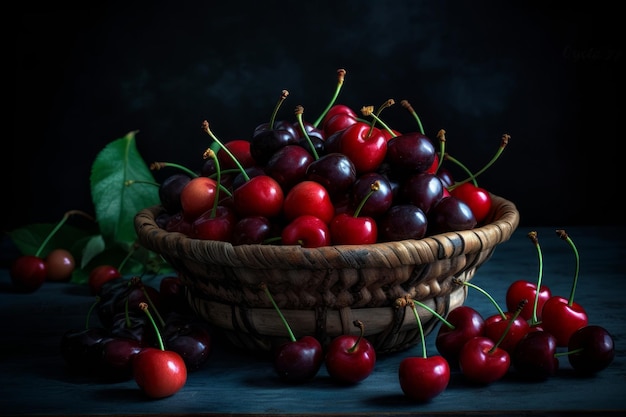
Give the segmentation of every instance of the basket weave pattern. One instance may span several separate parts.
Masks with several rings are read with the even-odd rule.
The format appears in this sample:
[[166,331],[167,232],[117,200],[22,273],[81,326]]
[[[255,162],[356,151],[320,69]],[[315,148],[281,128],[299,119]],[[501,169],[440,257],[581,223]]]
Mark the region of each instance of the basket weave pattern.
[[[471,230],[445,233],[421,239],[363,245],[346,245],[315,248],[274,245],[246,245],[234,246],[226,242],[191,239],[179,233],[170,233],[157,226],[155,219],[164,210],[160,205],[145,209],[136,214],[135,225],[141,245],[161,255],[178,271],[186,287],[188,301],[197,314],[224,332],[234,345],[248,350],[267,351],[275,344],[287,339],[286,329],[260,284],[265,282],[297,338],[306,334],[317,336],[323,344],[339,334],[359,333],[352,322],[359,318],[365,325],[366,335],[380,354],[405,349],[419,342],[419,329],[410,308],[396,308],[396,300],[408,295],[444,316],[465,301],[466,287],[453,284],[453,278],[470,280],[478,268],[491,257],[496,246],[509,239],[519,222],[519,215],[514,204],[493,194],[493,207],[485,225]],[[426,334],[430,332],[439,320],[427,310],[417,307]]]

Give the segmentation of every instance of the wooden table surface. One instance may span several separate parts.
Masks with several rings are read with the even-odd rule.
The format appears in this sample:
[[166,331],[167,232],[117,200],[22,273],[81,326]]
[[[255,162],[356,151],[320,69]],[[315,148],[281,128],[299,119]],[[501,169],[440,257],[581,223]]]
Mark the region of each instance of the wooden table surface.
[[[626,226],[612,228],[580,227],[565,228],[578,247],[581,262],[576,301],[585,307],[591,324],[603,325],[612,335],[616,346],[616,357],[609,367],[592,377],[582,378],[574,373],[566,358],[562,357],[558,374],[542,382],[522,382],[512,371],[502,380],[486,386],[476,386],[468,383],[458,371],[453,372],[448,389],[428,403],[416,405],[403,396],[398,380],[398,365],[404,357],[421,355],[421,346],[379,357],[373,375],[355,386],[338,386],[332,381],[323,367],[317,377],[309,383],[292,385],[280,382],[266,359],[234,350],[217,340],[206,367],[189,374],[187,384],[176,395],[160,400],[146,400],[133,380],[111,383],[99,382],[87,377],[76,377],[68,373],[59,351],[61,335],[67,330],[83,326],[87,310],[94,301],[85,287],[71,284],[47,283],[33,294],[17,294],[12,291],[7,269],[0,269],[0,316],[2,327],[0,334],[0,415],[61,415],[66,416],[97,415],[144,416],[152,415],[257,416],[279,415],[364,416],[438,416],[442,415],[497,416],[537,416],[622,415],[626,410],[626,319],[624,305],[626,298]],[[536,281],[538,268],[536,250],[526,235],[531,230],[537,230],[543,251],[544,267],[543,283],[556,295],[568,296],[574,274],[574,256],[568,244],[557,237],[554,228],[518,228],[509,241],[498,246],[491,259],[478,270],[472,281],[489,292],[504,309],[506,287],[517,278]],[[495,313],[493,305],[481,294],[470,289],[467,303],[486,317]],[[429,354],[437,354],[432,333],[426,339]],[[144,282],[159,285],[157,277]]]

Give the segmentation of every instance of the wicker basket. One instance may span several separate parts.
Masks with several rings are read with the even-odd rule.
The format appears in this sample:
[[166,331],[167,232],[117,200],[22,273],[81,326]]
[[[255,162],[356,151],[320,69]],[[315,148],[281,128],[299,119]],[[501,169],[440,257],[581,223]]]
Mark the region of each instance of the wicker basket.
[[[352,322],[358,319],[364,323],[367,338],[373,343],[378,353],[387,353],[406,349],[420,342],[419,328],[410,308],[396,308],[396,300],[407,295],[423,303],[445,317],[450,310],[464,304],[468,287],[452,283],[454,277],[470,281],[478,268],[490,258],[496,246],[509,239],[519,223],[519,214],[514,203],[492,194],[493,206],[485,225],[471,230],[440,234],[421,239],[382,243],[364,246],[346,245],[308,249],[297,246],[263,245],[248,245],[234,246],[226,242],[191,239],[179,233],[170,233],[160,228],[154,219],[164,210],[160,205],[145,209],[136,214],[135,225],[140,243],[147,248],[162,255],[179,273],[186,287],[187,298],[194,311],[217,329],[221,329],[231,343],[248,351],[267,352],[277,343],[288,339],[286,328],[260,284],[265,283],[296,336],[315,335],[324,345],[337,335],[359,332]],[[440,321],[426,309],[417,308],[426,334]]]

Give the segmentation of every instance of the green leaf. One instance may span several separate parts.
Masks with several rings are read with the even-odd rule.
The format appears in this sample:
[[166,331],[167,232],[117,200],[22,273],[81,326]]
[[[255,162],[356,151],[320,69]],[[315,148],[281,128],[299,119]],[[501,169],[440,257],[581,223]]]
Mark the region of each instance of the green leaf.
[[96,217],[102,235],[105,241],[109,241],[129,247],[136,241],[137,237],[134,225],[134,218],[137,212],[148,207],[159,204],[158,186],[149,168],[137,150],[135,139],[135,132],[130,132],[126,136],[109,143],[97,156],[92,166],[90,181],[92,198],[95,207]]
[[87,264],[98,255],[104,251],[106,247],[106,245],[102,235],[97,235],[89,238],[85,245],[84,244],[83,254],[81,262],[81,268],[85,268]]
[[[21,253],[32,255],[36,253],[42,243],[58,224],[37,223],[18,228],[8,233],[10,238]],[[81,255],[80,251],[75,248],[76,242],[89,236],[93,233],[93,230],[75,227],[71,225],[65,224],[52,236],[47,245],[40,254],[43,258],[52,250],[58,248],[65,248],[71,252],[77,260]]]

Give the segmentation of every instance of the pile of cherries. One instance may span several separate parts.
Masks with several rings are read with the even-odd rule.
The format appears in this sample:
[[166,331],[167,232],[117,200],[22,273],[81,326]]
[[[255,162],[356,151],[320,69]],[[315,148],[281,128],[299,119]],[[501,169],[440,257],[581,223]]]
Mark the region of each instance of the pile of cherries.
[[[160,338],[167,352],[176,352],[184,362],[185,372],[198,370],[208,361],[212,348],[212,333],[208,325],[193,315],[184,297],[183,288],[178,276],[165,276],[160,281],[159,288],[147,285],[138,277],[127,278],[121,277],[112,279],[103,284],[87,317],[85,328],[67,330],[62,336],[60,344],[62,355],[70,372],[92,377],[99,377],[105,380],[124,380],[136,377],[137,369],[133,369],[133,360],[143,350],[158,348]],[[151,324],[149,316],[141,309],[142,303],[146,304],[156,325]],[[158,374],[153,376],[155,381],[164,380],[172,377]],[[95,312],[100,325],[91,325],[95,320],[90,316]],[[166,372],[167,367],[163,366],[162,372]]]
[[[442,164],[449,159],[444,150],[445,132],[439,131],[439,148],[424,133],[420,122],[416,131],[401,133],[388,127],[378,116],[382,110],[396,104],[390,99],[375,113],[372,107],[361,108],[362,118],[349,106],[333,103],[318,121],[308,122],[303,120],[304,107],[296,106],[295,120],[276,120],[277,110],[289,94],[283,91],[270,121],[257,125],[249,139],[235,139],[223,142],[212,132],[206,120],[201,127],[218,146],[208,150],[197,174],[189,170],[168,176],[160,185],[160,198],[165,211],[157,220],[160,227],[200,239],[225,241],[236,245],[266,243],[315,247],[342,244],[362,244],[420,238],[442,232],[472,229],[484,221],[492,206],[490,194],[475,181],[476,173],[468,172],[467,178],[455,182],[449,169]],[[401,105],[415,115],[409,103],[404,100]],[[154,162],[150,168],[157,169],[168,163]],[[506,144],[509,135],[504,135],[502,143]]]

